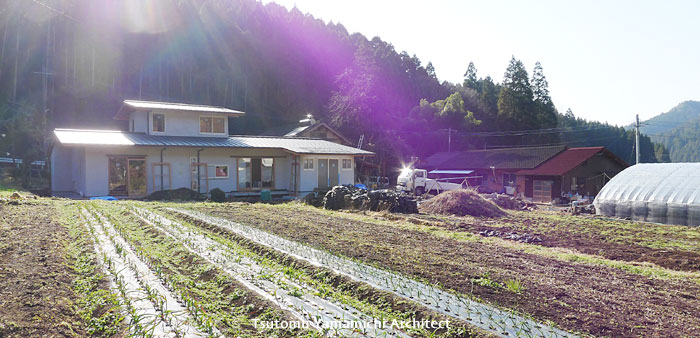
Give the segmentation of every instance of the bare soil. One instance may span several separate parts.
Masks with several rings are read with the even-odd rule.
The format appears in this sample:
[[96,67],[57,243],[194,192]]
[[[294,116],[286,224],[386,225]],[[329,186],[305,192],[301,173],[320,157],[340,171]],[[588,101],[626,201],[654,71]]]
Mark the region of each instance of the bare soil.
[[[438,237],[427,233],[356,220],[334,213],[303,207],[291,207],[232,203],[219,205],[195,205],[201,211],[257,227],[285,237],[339,254],[359,259],[444,286],[466,294],[472,294],[489,302],[528,313],[540,320],[551,320],[566,329],[584,332],[599,336],[631,337],[646,336],[700,336],[700,285],[684,280],[664,280],[651,278],[600,265],[575,263],[524,253],[511,248],[485,244],[478,241],[460,241]],[[473,281],[486,278],[502,286],[509,281],[518,281],[524,287],[518,292]]]
[[87,336],[80,318],[73,309],[73,302],[78,296],[71,290],[75,275],[66,267],[65,256],[65,247],[69,237],[68,230],[53,219],[56,211],[49,202],[25,201],[16,205],[0,204],[0,337],[64,337]]
[[[470,218],[439,218],[424,214],[407,217],[400,215],[385,215],[391,219],[403,218],[415,223],[430,225],[437,225],[453,231],[465,231],[477,234],[487,231],[498,231],[502,233],[528,234],[542,239],[535,244],[550,247],[556,247],[573,249],[579,252],[601,256],[608,259],[632,262],[646,262],[655,264],[662,267],[680,271],[700,271],[700,252],[672,246],[657,248],[627,237],[619,237],[603,231],[595,231],[601,228],[600,220],[592,217],[582,217],[566,216],[561,219],[546,214],[522,216],[526,213],[519,213],[495,222],[491,220],[481,220]],[[664,236],[658,240],[672,244],[674,237],[680,235],[671,233],[677,227],[655,224],[648,224],[647,228],[657,228]],[[640,236],[647,240],[652,239],[656,232],[648,231]],[[693,228],[689,228],[684,231],[693,231]],[[696,249],[700,251],[700,242]]]

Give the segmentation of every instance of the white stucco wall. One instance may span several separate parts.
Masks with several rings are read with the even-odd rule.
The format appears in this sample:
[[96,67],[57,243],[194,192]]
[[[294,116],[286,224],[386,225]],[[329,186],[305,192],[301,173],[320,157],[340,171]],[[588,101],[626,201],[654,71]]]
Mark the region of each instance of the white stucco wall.
[[[228,116],[224,114],[198,113],[186,111],[168,110],[149,112],[138,111],[130,113],[130,120],[134,120],[134,131],[155,135],[182,136],[213,137],[217,137],[228,136]],[[204,116],[215,117],[224,117],[224,133],[220,134],[200,133],[199,118]],[[152,133],[152,113],[165,114],[165,133]]]
[[[147,120],[147,112],[138,111],[136,112],[132,112],[130,116],[129,125],[129,131],[143,133],[147,133],[149,124]],[[133,124],[133,130],[131,129]]]
[[[58,144],[52,154],[52,190],[57,191],[72,191],[87,197],[108,195],[108,155],[145,156],[147,169],[147,190],[149,194],[154,191],[153,180],[157,179],[156,190],[160,190],[159,170],[156,166],[156,177],[152,171],[152,164],[160,161],[160,147],[105,146],[75,147],[64,147]],[[200,152],[199,162],[209,164],[209,190],[218,188],[228,192],[237,191],[237,164],[236,159],[240,157],[274,157],[274,189],[291,189],[290,183],[291,167],[291,155],[281,150],[267,149],[241,149],[219,148],[206,148]],[[171,188],[190,187],[191,180],[190,171],[190,157],[197,157],[198,148],[188,147],[170,147],[163,151],[163,162],[170,163],[172,184]],[[229,165],[229,178],[215,178],[213,165]],[[205,175],[202,170],[200,184],[202,193],[206,188]],[[168,189],[167,169],[164,169],[164,186]]]
[[[160,147],[110,146],[66,147],[57,144],[52,155],[52,190],[57,191],[72,191],[87,197],[108,195],[108,155],[145,156],[147,169],[147,190],[149,194],[154,191],[153,182],[152,164],[160,161]],[[200,152],[199,162],[210,164],[209,190],[219,188],[226,192],[238,191],[237,158],[246,157],[274,157],[274,189],[286,189],[293,192],[292,167],[292,159],[291,154],[276,149],[251,149],[207,148]],[[338,184],[354,184],[354,160],[352,156],[330,155],[320,155],[316,156],[299,156],[299,187],[301,195],[311,191],[318,186],[318,159],[337,159],[339,167]],[[169,147],[163,153],[163,162],[171,164],[172,189],[190,186],[190,157],[197,157],[197,147]],[[215,178],[213,167],[215,165],[229,165],[229,178]],[[314,170],[303,170],[303,160],[307,158],[314,159]],[[353,159],[352,169],[342,169],[342,159]],[[200,192],[206,190],[205,176],[202,172]],[[167,170],[165,170],[164,184],[167,189]],[[160,190],[159,178],[155,189]]]
[[79,193],[85,190],[85,178],[83,174],[85,169],[85,162],[82,148],[66,147],[59,144],[54,147],[51,153],[51,190],[57,192],[75,192]]
[[[304,194],[313,191],[314,188],[318,187],[318,159],[338,159],[338,181],[340,185],[354,184],[354,159],[352,156],[330,155],[306,155],[301,157],[299,167],[300,177],[299,181],[300,185],[300,193]],[[314,159],[314,167],[312,170],[304,169],[304,159]],[[351,159],[353,162],[350,169],[342,169],[342,159]]]

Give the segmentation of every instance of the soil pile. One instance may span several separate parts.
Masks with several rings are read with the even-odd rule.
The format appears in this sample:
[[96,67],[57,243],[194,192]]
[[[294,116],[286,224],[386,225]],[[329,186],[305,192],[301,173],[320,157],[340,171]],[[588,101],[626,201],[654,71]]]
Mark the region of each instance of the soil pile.
[[465,189],[459,189],[442,193],[424,202],[420,206],[420,211],[430,213],[464,216],[467,215],[481,217],[498,217],[506,215],[504,211],[492,202],[485,199],[479,195],[476,191]]
[[157,201],[203,201],[207,198],[200,193],[199,193],[191,189],[185,188],[184,187],[173,190],[162,190],[154,192],[147,197],[146,200]]

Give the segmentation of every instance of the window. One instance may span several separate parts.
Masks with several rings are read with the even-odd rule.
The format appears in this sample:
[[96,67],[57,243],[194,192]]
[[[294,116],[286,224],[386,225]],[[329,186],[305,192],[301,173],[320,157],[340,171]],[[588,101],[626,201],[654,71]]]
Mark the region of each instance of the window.
[[229,176],[229,166],[227,165],[215,165],[214,168],[215,175],[213,176],[216,178],[228,178]]
[[487,173],[486,175],[482,176],[479,185],[485,187],[489,186],[488,185],[488,181],[489,177]]
[[160,133],[164,133],[165,131],[165,115],[163,114],[154,113],[153,115],[152,113],[152,132]]
[[512,187],[516,186],[516,175],[514,174],[503,174],[503,180],[502,182],[503,186],[508,186]]
[[345,169],[352,169],[352,159],[343,159],[342,162],[342,168]]
[[304,159],[304,170],[313,170],[314,168],[314,159]]
[[424,172],[422,171],[416,171],[414,175],[414,177],[423,178],[424,176]]
[[191,168],[191,172],[195,174],[196,174],[198,170],[198,166],[193,166],[192,164],[198,163],[197,157],[190,157]]
[[274,188],[274,158],[238,158],[238,186],[239,190],[269,188]]
[[210,133],[221,134],[225,133],[225,118],[221,117],[200,117],[200,133]]

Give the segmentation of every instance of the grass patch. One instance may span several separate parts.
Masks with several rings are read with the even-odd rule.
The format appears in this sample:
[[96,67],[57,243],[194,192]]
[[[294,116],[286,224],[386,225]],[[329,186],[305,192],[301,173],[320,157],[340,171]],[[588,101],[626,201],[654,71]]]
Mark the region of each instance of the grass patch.
[[517,280],[506,280],[505,284],[505,288],[510,291],[519,294],[523,292],[524,288],[521,282]]
[[487,272],[482,275],[478,277],[474,278],[471,279],[471,282],[477,285],[478,285],[495,289],[498,289],[503,288],[503,284],[493,281],[490,277],[490,273]]

